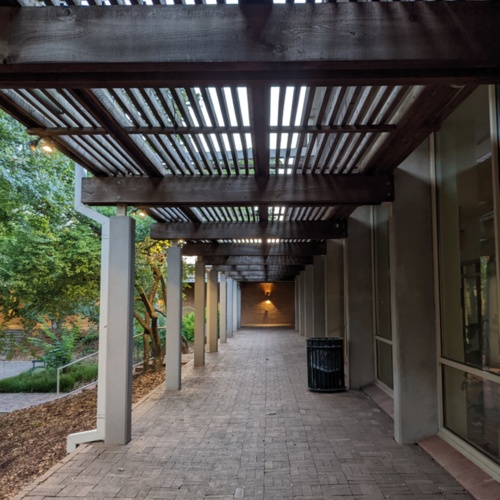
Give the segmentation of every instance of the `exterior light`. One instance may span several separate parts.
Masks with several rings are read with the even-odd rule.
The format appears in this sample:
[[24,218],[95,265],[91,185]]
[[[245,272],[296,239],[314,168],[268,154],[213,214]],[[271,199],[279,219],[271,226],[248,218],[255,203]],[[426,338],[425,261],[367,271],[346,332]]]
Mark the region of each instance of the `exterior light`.
[[53,143],[50,141],[46,139],[42,139],[40,142],[41,147],[42,151],[49,154],[54,152],[55,149]]
[[53,143],[49,139],[45,138],[41,138],[30,141],[28,144],[31,151],[35,152],[37,151],[39,147],[43,153],[50,154],[54,152],[55,151],[55,147]]

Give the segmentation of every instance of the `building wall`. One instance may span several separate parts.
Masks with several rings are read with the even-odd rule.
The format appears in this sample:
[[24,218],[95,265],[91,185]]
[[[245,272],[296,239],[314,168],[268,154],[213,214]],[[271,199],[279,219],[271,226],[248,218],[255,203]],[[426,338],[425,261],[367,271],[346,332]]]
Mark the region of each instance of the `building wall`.
[[[262,283],[247,283],[241,282],[241,326],[294,326],[295,316],[295,307],[294,282]],[[268,297],[265,292],[271,292]]]

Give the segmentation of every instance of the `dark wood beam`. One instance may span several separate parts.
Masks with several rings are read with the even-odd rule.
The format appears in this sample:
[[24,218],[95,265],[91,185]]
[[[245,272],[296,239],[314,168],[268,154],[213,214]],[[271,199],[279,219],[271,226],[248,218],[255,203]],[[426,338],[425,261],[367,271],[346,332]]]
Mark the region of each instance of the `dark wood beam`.
[[136,177],[94,178],[83,179],[82,190],[82,202],[91,205],[115,205],[119,203],[143,207],[194,206],[248,206],[262,205],[285,206],[327,206],[347,204],[352,205],[378,204],[385,201],[392,201],[394,197],[392,176],[328,175],[304,176],[280,175],[262,179],[248,176],[214,177],[191,177],[169,176],[159,179],[152,179]]
[[270,255],[268,256],[204,256],[200,257],[201,261],[207,265],[211,265],[218,266],[222,265],[235,266],[254,265],[259,266],[274,266],[301,265],[301,266],[313,264],[313,256],[280,256]]
[[299,274],[301,272],[300,270],[284,271],[283,272],[279,271],[268,271],[265,270],[261,271],[238,271],[223,273],[230,277],[238,275],[242,277],[250,276],[251,277],[256,277],[269,278],[273,277],[274,278],[282,276],[290,276]]
[[70,81],[81,87],[102,87],[103,80],[124,87],[132,83],[127,74],[150,84],[152,75],[159,81],[182,81],[200,85],[212,79],[228,83],[228,75],[240,82],[271,80],[327,78],[338,81],[355,80],[371,86],[377,81],[416,83],[426,78],[457,83],[482,79],[496,82],[500,77],[500,6],[497,1],[479,2],[402,2],[338,3],[291,5],[247,5],[237,8],[233,5],[185,5],[180,8],[166,8],[162,5],[101,8],[77,7],[46,7],[42,9],[3,7],[0,19],[0,49],[2,85],[36,85],[42,87],[66,86]]
[[251,256],[295,256],[299,257],[325,254],[327,246],[323,243],[280,243],[278,244],[187,244],[183,246],[183,255],[188,256]]
[[223,222],[213,222],[197,224],[185,223],[159,223],[151,226],[151,238],[156,239],[210,240],[223,239],[264,239],[268,238],[279,239],[338,239],[347,237],[347,223],[343,220],[338,221],[305,221],[283,222],[253,223],[243,222],[239,223]]
[[244,282],[256,282],[263,283],[286,282],[291,282],[295,281],[296,276],[292,274],[292,276],[270,277],[270,279],[264,279],[260,276],[256,276],[252,277],[253,276],[240,277],[236,276],[234,277],[235,281]]
[[[398,126],[391,124],[355,124],[351,125],[337,124],[332,125],[304,126],[272,126],[268,127],[270,133],[296,133],[319,134],[353,134],[394,132]],[[215,126],[211,127],[180,127],[176,128],[168,127],[123,127],[123,130],[130,135],[183,135],[236,133],[240,134],[251,133],[252,128],[248,126],[243,126],[239,127],[233,126]],[[99,127],[33,127],[26,130],[29,134],[43,137],[48,136],[85,136],[106,135],[109,133],[106,129]]]
[[300,271],[304,270],[304,265],[219,265],[221,266],[216,266],[218,271],[225,273],[236,272],[250,272],[255,271],[268,272],[272,273],[274,272],[293,271],[291,272]]

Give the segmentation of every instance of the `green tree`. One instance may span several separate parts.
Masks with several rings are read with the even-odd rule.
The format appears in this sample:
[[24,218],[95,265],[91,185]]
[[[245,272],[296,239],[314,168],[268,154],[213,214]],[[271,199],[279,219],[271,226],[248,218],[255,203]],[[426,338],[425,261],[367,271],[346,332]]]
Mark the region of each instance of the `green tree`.
[[40,317],[48,318],[55,326],[63,317],[85,311],[96,306],[98,298],[99,278],[100,240],[98,230],[91,221],[84,218],[73,209],[73,162],[58,152],[47,155],[38,150],[32,151],[29,145],[33,138],[25,133],[23,126],[0,111],[0,306],[6,320],[17,317],[22,319],[27,328],[32,327]]

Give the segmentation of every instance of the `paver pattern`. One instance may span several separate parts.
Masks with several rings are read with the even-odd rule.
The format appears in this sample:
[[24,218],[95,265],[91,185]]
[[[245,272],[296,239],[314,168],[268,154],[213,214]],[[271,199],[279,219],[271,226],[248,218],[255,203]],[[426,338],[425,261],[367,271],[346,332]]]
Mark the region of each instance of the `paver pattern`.
[[86,446],[67,459],[65,463],[24,495],[33,500],[55,498],[184,499],[282,498],[291,499],[405,499],[409,498],[462,500],[472,498],[459,484],[417,446],[400,446],[392,439],[392,420],[363,394],[356,391],[332,394],[320,394],[307,391],[305,341],[291,330],[242,330],[216,353],[207,355],[207,366],[185,370],[182,392],[166,392],[161,387],[133,411],[133,442],[123,447],[95,444]]

